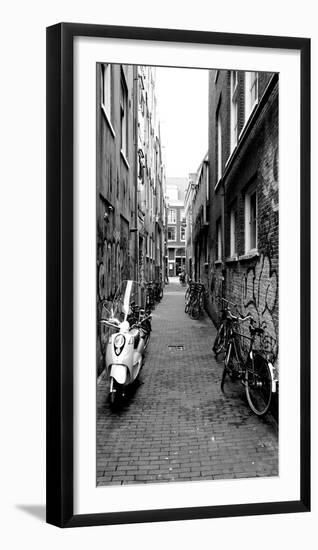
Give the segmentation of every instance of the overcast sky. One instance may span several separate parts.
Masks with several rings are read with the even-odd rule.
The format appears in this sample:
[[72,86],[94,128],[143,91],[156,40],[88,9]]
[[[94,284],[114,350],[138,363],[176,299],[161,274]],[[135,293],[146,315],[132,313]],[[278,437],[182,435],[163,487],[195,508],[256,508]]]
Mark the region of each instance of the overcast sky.
[[158,68],[156,70],[156,92],[158,108],[158,114],[161,125],[161,133],[167,177],[187,177],[190,172],[195,172],[206,153],[208,148],[208,71],[196,69]]

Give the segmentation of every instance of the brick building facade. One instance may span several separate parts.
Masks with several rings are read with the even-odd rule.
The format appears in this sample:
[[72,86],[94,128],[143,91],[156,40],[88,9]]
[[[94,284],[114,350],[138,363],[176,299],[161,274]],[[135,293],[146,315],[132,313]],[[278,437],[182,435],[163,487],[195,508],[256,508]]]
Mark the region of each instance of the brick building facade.
[[154,279],[156,274],[164,271],[164,221],[165,217],[164,170],[161,151],[160,129],[156,116],[155,83],[152,68],[118,64],[98,63],[96,76],[97,166],[96,196],[97,222],[97,356],[98,373],[102,370],[103,359],[109,329],[101,328],[100,322],[103,300],[112,300],[118,286],[122,280],[132,279],[144,282]]
[[214,321],[218,320],[219,310],[216,296],[223,296],[238,304],[242,313],[250,312],[258,323],[265,324],[274,358],[278,353],[278,120],[278,74],[231,71],[209,71],[209,152],[208,156],[209,172],[209,231],[207,245],[207,269],[203,279],[208,289],[207,308]]
[[185,190],[187,182],[186,178],[167,178],[166,194],[167,208],[167,219],[166,223],[167,227],[167,250],[168,276],[173,277],[178,276],[180,272],[186,266],[186,222],[184,198]]
[[164,248],[165,236],[165,173],[162,154],[160,130],[160,125],[157,116],[157,104],[155,92],[155,67],[139,66],[138,71],[138,206],[138,227],[139,241],[138,245],[139,253],[139,282],[162,280],[165,269],[165,252]]

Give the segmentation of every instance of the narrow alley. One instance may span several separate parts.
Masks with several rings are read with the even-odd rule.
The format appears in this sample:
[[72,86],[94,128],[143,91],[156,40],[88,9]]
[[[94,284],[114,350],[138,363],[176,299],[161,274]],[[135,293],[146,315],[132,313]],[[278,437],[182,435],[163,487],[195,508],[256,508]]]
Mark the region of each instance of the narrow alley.
[[278,429],[275,421],[269,414],[264,418],[259,418],[253,414],[247,405],[243,386],[239,382],[228,383],[224,395],[220,389],[223,361],[217,362],[211,350],[216,331],[208,315],[196,321],[184,313],[184,298],[185,290],[176,279],[170,279],[170,284],[166,286],[163,298],[152,313],[152,332],[144,367],[135,386],[126,397],[124,405],[116,412],[111,411],[108,401],[108,382],[104,371],[97,382],[97,485],[240,478],[278,475]]

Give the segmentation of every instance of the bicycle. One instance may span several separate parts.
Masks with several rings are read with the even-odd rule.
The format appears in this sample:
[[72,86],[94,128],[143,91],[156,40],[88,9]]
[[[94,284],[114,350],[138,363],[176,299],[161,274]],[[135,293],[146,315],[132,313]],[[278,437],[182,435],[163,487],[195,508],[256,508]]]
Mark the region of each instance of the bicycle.
[[229,319],[228,313],[230,310],[230,305],[237,309],[237,305],[234,303],[222,297],[217,297],[217,301],[221,304],[221,318],[216,336],[213,344],[212,349],[216,357],[223,351],[226,349],[228,340],[229,330],[228,331]]
[[[264,355],[260,351],[255,349],[254,345],[256,336],[262,336],[265,332],[262,327],[255,327],[255,322],[249,314],[245,317],[235,316],[228,312],[228,317],[233,321],[229,323],[229,337],[224,362],[224,368],[222,376],[221,387],[223,393],[225,381],[227,375],[233,380],[240,380],[244,386],[248,404],[254,414],[261,417],[265,415],[270,407],[272,396],[273,377],[272,374],[273,367]],[[250,336],[241,333],[236,330],[237,324],[250,320]],[[250,341],[246,358],[243,358],[240,337],[246,338]]]
[[194,282],[190,280],[186,291],[185,294],[185,313],[188,313],[190,303],[192,299],[194,291],[195,286],[195,282]]
[[146,284],[146,307],[147,311],[151,311],[155,306],[155,296],[154,285],[152,281],[147,283]]
[[191,318],[197,320],[200,316],[201,313],[204,309],[204,297],[205,289],[203,283],[190,283],[190,289],[187,300],[185,308],[185,312],[189,314]]
[[161,281],[154,283],[154,296],[156,301],[159,302],[160,302],[163,296],[163,286]]

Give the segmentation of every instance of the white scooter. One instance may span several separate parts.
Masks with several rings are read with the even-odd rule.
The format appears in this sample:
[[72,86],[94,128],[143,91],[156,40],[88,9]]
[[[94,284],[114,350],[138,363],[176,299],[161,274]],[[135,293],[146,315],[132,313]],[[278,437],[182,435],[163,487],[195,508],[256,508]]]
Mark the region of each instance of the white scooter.
[[105,318],[100,321],[103,324],[117,332],[109,335],[106,351],[106,368],[110,381],[109,399],[111,407],[117,405],[120,398],[124,396],[127,386],[131,385],[137,378],[144,364],[144,353],[150,337],[151,325],[150,321],[151,316],[145,314],[145,311],[141,307],[144,301],[144,290],[140,284],[131,280],[127,280],[122,282],[117,291],[114,300],[110,309],[104,308],[106,312]]

